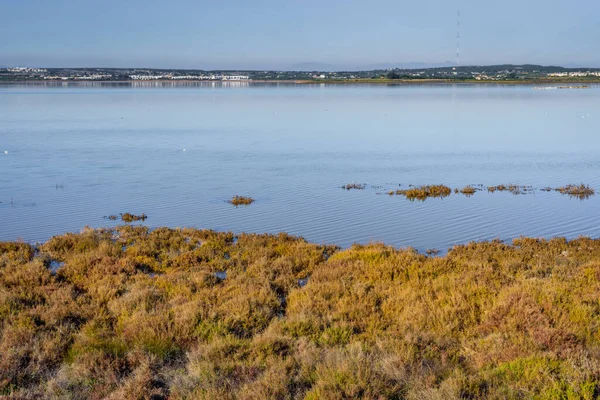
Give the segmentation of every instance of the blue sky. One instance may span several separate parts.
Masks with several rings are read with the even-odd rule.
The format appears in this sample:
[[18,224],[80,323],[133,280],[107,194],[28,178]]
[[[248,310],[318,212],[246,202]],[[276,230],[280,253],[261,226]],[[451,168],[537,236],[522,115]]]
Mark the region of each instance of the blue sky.
[[501,1],[443,0],[366,0],[307,0],[199,1],[109,0],[105,1],[71,0],[0,0],[0,65],[57,66],[146,67],[221,69],[285,69],[323,64],[336,69],[354,69],[414,63],[438,64],[456,60],[456,12],[461,9],[461,64],[527,63],[600,67],[600,0],[507,0]]

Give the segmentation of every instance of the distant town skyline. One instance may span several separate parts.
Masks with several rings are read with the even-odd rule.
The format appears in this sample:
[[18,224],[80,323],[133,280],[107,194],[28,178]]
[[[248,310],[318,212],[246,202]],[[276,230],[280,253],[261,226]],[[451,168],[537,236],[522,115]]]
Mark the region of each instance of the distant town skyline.
[[233,0],[226,4],[185,1],[165,2],[136,0],[126,1],[107,0],[100,5],[66,0],[47,1],[39,0],[12,1],[0,0],[4,23],[0,24],[0,66],[61,67],[124,67],[223,70],[361,70],[409,67],[449,66],[455,63],[456,43],[456,13],[461,10],[461,65],[525,64],[558,65],[568,67],[600,67],[600,2],[592,0],[576,0],[567,4],[554,1],[532,0],[526,3],[510,0],[492,5],[470,0],[409,2],[378,0],[368,3],[354,0],[321,2],[314,0],[285,4],[271,0],[248,2]]

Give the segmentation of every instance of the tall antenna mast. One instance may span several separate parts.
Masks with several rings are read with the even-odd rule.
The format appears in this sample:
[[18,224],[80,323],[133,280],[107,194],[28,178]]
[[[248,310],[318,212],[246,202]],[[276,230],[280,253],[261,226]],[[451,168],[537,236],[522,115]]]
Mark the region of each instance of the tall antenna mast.
[[457,42],[456,61],[456,66],[458,69],[459,65],[460,43],[460,10],[458,10],[457,13],[457,32],[456,36]]

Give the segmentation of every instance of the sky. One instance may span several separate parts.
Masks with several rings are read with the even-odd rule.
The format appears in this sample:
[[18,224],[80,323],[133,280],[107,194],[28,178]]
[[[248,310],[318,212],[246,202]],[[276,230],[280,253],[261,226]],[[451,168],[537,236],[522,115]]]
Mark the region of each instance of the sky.
[[211,69],[313,69],[369,69],[381,67],[431,65],[456,62],[457,11],[460,10],[460,65],[525,64],[600,67],[600,0],[505,0],[501,1],[473,0],[261,0],[197,1],[111,0],[0,0],[0,66],[61,67],[133,67]]

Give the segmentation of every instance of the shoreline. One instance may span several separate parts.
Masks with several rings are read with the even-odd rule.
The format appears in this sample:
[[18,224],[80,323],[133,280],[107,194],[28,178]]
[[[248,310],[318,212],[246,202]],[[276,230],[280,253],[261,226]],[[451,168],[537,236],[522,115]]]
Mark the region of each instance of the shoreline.
[[362,85],[451,85],[457,84],[462,85],[535,85],[556,84],[571,85],[575,84],[600,85],[600,79],[594,79],[590,80],[582,79],[567,80],[563,79],[551,79],[511,80],[462,80],[440,79],[411,79],[407,80],[399,79],[365,79],[329,80],[325,79],[321,80],[235,80],[221,81],[183,80],[158,79],[156,80],[0,80],[0,85],[7,84],[16,84],[14,85],[49,83],[54,84],[92,84],[96,83],[103,84],[127,84],[141,83],[145,84],[156,83],[187,84],[191,83],[206,84],[281,84],[314,85],[318,84],[337,85],[351,84]]
[[488,243],[511,245],[516,241],[525,240],[532,240],[545,242],[558,240],[570,242],[582,239],[600,242],[600,237],[579,234],[567,236],[563,235],[537,236],[518,236],[503,238],[497,236],[490,239],[474,239],[458,242],[453,242],[448,248],[430,248],[426,246],[402,245],[390,244],[382,240],[363,242],[355,241],[347,245],[339,244],[334,241],[322,242],[310,240],[301,235],[294,235],[284,231],[263,232],[245,231],[221,230],[211,228],[191,226],[153,226],[135,221],[129,222],[120,222],[114,225],[100,226],[84,226],[78,231],[66,231],[54,234],[45,239],[37,240],[25,240],[20,236],[13,240],[0,240],[0,250],[3,244],[23,244],[35,248],[43,245],[57,238],[65,236],[79,236],[85,231],[95,231],[99,232],[116,231],[124,229],[145,229],[150,233],[156,231],[164,230],[173,231],[192,231],[209,232],[215,235],[227,235],[235,238],[243,236],[261,236],[276,237],[281,235],[305,242],[310,245],[335,247],[340,251],[347,251],[356,246],[362,246],[381,245],[399,251],[412,251],[418,254],[429,255],[428,250],[437,250],[433,254],[440,257],[446,256],[453,248],[465,246],[480,245]]

